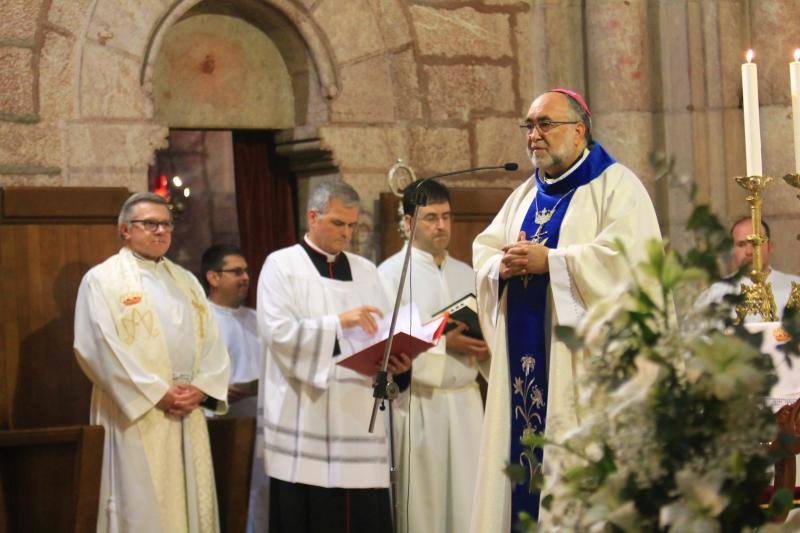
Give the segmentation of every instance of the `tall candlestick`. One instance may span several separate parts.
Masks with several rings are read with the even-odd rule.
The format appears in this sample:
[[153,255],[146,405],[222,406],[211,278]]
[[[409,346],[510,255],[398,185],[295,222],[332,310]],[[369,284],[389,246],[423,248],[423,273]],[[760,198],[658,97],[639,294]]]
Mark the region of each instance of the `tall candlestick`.
[[795,173],[800,175],[800,49],[794,50],[794,61],[789,64],[790,76],[791,95],[794,139],[795,163]]
[[761,146],[759,114],[757,72],[756,64],[752,62],[754,54],[750,49],[746,55],[748,63],[742,64],[743,102],[747,176],[762,176]]

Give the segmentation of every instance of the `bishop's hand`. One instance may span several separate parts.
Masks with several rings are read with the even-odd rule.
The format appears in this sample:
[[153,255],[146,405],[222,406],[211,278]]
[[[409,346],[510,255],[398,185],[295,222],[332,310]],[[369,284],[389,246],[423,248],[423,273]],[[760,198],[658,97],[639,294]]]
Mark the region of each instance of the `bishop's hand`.
[[501,260],[500,271],[500,278],[506,280],[515,276],[533,274],[541,274],[545,273],[549,270],[548,259],[550,249],[542,244],[526,240],[525,232],[520,232],[518,241],[503,247],[503,256]]

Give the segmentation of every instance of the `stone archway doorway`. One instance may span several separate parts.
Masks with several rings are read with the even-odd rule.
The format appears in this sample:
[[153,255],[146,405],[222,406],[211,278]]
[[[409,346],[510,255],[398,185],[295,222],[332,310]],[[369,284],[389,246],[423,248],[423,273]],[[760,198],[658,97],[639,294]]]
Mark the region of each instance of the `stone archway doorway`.
[[[318,59],[312,57],[310,47],[286,15],[268,3],[255,0],[233,2],[225,0],[204,0],[189,7],[181,14],[171,13],[154,29],[148,51],[158,45],[143,73],[153,100],[155,121],[169,126],[171,147],[158,153],[151,175],[173,174],[172,168],[181,167],[181,179],[194,192],[184,217],[188,227],[176,229],[173,257],[192,270],[198,271],[200,254],[208,245],[218,242],[241,243],[254,270],[258,269],[266,253],[289,242],[277,241],[257,229],[260,224],[282,226],[282,235],[295,235],[288,221],[260,220],[265,212],[252,206],[262,194],[265,202],[272,198],[267,189],[287,189],[279,183],[290,181],[293,194],[284,200],[297,206],[298,188],[303,196],[313,178],[337,173],[330,152],[322,148],[315,124],[326,123],[329,111],[324,99],[332,90],[319,82]],[[261,177],[253,178],[252,168],[244,172],[251,177],[244,181],[233,163],[238,149],[252,150],[255,139],[263,139],[258,158],[270,154]],[[249,155],[238,161],[241,168],[250,164]],[[235,140],[247,137],[243,145]]]

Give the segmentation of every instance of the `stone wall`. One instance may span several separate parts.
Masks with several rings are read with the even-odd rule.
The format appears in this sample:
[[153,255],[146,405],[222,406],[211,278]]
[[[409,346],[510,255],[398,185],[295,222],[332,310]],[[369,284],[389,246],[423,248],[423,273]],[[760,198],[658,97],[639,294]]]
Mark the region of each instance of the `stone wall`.
[[[250,52],[219,46],[176,69],[160,66],[182,24],[196,24],[213,39],[232,40],[215,21],[234,16],[263,33],[241,42],[270,41],[283,63],[277,98],[294,109],[280,116],[263,112],[264,94],[245,89],[234,107],[206,105],[204,118],[221,127],[282,128],[312,133],[321,150],[332,152],[333,165],[301,175],[303,181],[334,173],[353,183],[366,199],[361,252],[372,255],[375,202],[385,185],[385,172],[401,156],[422,176],[462,167],[518,161],[523,168],[513,175],[474,176],[453,183],[479,186],[516,185],[530,170],[517,124],[533,96],[554,85],[566,85],[585,93],[594,111],[595,137],[641,177],[656,202],[664,232],[681,246],[688,194],[680,179],[656,179],[663,173],[651,163],[655,153],[673,157],[673,177],[692,176],[705,199],[728,221],[745,212],[743,197],[731,178],[744,172],[739,66],[745,48],[754,46],[759,66],[765,172],[778,177],[792,168],[787,66],[793,47],[800,47],[800,5],[794,0],[306,0],[5,0],[0,19],[0,185],[123,185],[136,190],[146,187],[147,166],[156,148],[165,146],[168,128],[182,124],[159,100],[159,88],[206,72],[216,84],[225,73],[250,71],[231,67]],[[775,227],[779,268],[798,271],[800,250],[790,246],[800,229],[800,204],[782,182],[768,192],[766,212]],[[179,116],[188,117],[192,98],[206,98],[209,91],[186,92]],[[226,82],[238,88],[248,88],[247,81],[234,77]]]

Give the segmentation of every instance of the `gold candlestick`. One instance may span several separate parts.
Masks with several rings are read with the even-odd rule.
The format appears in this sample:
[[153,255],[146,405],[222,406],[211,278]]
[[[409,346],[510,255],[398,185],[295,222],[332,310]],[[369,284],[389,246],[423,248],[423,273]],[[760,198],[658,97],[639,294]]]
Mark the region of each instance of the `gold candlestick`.
[[741,290],[744,301],[736,306],[737,320],[742,323],[747,315],[760,315],[764,321],[773,322],[776,317],[776,307],[771,285],[765,281],[768,273],[763,270],[761,248],[769,239],[761,233],[761,211],[763,200],[763,190],[772,182],[772,178],[767,176],[744,176],[735,178],[736,183],[749,192],[745,199],[750,205],[751,218],[753,233],[746,238],[753,246],[753,261],[751,270],[748,274],[752,282],[750,286],[742,283]]
[[[796,282],[792,282],[791,294],[787,303],[786,308],[789,309],[800,307],[800,285]],[[800,188],[800,174],[796,173],[790,173],[783,176],[783,179],[786,183],[795,188]],[[797,240],[800,240],[800,235],[796,235]],[[796,197],[800,200],[800,194]]]

